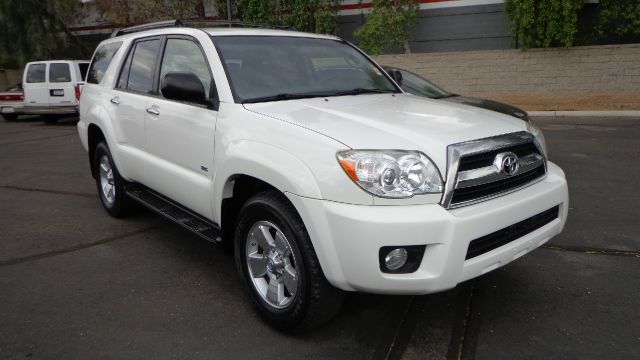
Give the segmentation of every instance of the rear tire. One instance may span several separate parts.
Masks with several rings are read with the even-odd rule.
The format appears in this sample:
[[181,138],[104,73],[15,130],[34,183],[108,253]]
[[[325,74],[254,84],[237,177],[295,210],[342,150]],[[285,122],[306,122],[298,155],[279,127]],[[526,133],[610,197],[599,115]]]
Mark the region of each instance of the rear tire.
[[303,332],[314,328],[330,320],[340,309],[344,295],[342,291],[332,286],[325,277],[306,229],[298,213],[281,193],[273,191],[258,194],[248,200],[240,211],[235,237],[235,259],[238,270],[246,285],[252,301],[260,315],[274,328],[290,332]]
[[5,120],[10,122],[15,121],[18,119],[18,115],[14,114],[5,114],[1,115]]
[[60,117],[56,115],[43,115],[43,119],[46,124],[56,124]]
[[110,151],[106,143],[103,141],[96,146],[95,152],[94,163],[96,178],[96,183],[101,202],[106,211],[112,216],[118,218],[124,217],[130,214],[134,206],[132,199],[127,196],[125,192],[125,188],[127,183],[120,175],[111,155]]

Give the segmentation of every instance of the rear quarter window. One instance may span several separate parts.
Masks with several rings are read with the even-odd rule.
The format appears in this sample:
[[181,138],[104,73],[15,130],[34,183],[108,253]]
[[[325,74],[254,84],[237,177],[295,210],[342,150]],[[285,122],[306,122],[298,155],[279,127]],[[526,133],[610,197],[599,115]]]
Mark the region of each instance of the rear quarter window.
[[110,43],[99,46],[95,53],[91,63],[88,70],[87,79],[86,78],[87,83],[99,84],[103,77],[115,54],[121,46],[123,42],[113,42],[115,43]]

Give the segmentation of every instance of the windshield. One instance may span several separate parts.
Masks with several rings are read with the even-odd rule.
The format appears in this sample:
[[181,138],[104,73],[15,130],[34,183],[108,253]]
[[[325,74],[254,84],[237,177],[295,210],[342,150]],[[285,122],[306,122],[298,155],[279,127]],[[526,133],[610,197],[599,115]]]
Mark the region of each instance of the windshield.
[[455,95],[441,88],[429,81],[413,73],[403,69],[389,68],[388,72],[393,70],[398,71],[402,74],[402,81],[401,86],[404,91],[416,95],[436,99],[450,97]]
[[212,38],[223,61],[237,102],[251,102],[274,101],[309,97],[326,96],[353,95],[368,93],[399,92],[393,83],[384,75],[380,69],[353,47],[341,41],[315,38],[262,36],[219,36]]

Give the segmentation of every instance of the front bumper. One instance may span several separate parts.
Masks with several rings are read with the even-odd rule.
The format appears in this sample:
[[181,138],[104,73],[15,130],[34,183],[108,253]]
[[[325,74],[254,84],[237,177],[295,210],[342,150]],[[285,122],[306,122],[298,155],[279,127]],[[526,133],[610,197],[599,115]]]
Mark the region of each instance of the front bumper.
[[[304,221],[326,277],[335,286],[344,290],[391,294],[428,294],[449,289],[464,281],[478,276],[505,265],[543,244],[562,231],[566,220],[568,208],[568,193],[567,184],[562,170],[553,163],[549,163],[547,175],[543,180],[528,187],[501,197],[473,205],[449,211],[437,204],[400,206],[366,206],[311,199],[287,194]],[[468,246],[471,241],[531,217],[558,205],[560,209],[558,218],[540,228],[498,248],[465,261]],[[417,271],[406,274],[388,274],[380,271],[378,256],[379,249],[384,246],[405,246],[426,245],[425,254]]]

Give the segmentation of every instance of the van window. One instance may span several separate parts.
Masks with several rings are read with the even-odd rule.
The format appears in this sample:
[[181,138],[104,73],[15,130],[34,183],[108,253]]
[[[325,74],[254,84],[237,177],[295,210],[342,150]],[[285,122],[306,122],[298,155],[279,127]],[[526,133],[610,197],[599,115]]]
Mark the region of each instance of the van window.
[[89,63],[78,63],[79,68],[81,76],[81,81],[85,81],[87,72],[88,71]]
[[71,76],[69,64],[65,63],[51,63],[49,66],[49,82],[54,83],[62,83],[71,81]]
[[42,83],[46,81],[45,77],[46,71],[46,64],[30,64],[27,70],[26,83]]
[[[114,42],[102,45],[96,50],[88,71],[86,79],[87,83],[99,84],[115,54],[121,46],[123,42]],[[80,64],[81,74],[83,64]],[[83,73],[83,80],[85,75]]]
[[[154,71],[159,48],[160,48],[160,39],[154,39],[152,40],[146,40],[137,42],[135,49],[133,49],[126,88],[126,89],[137,92],[146,93],[150,93],[153,89]],[[122,76],[126,76],[123,71]],[[117,84],[121,84],[120,80]]]

